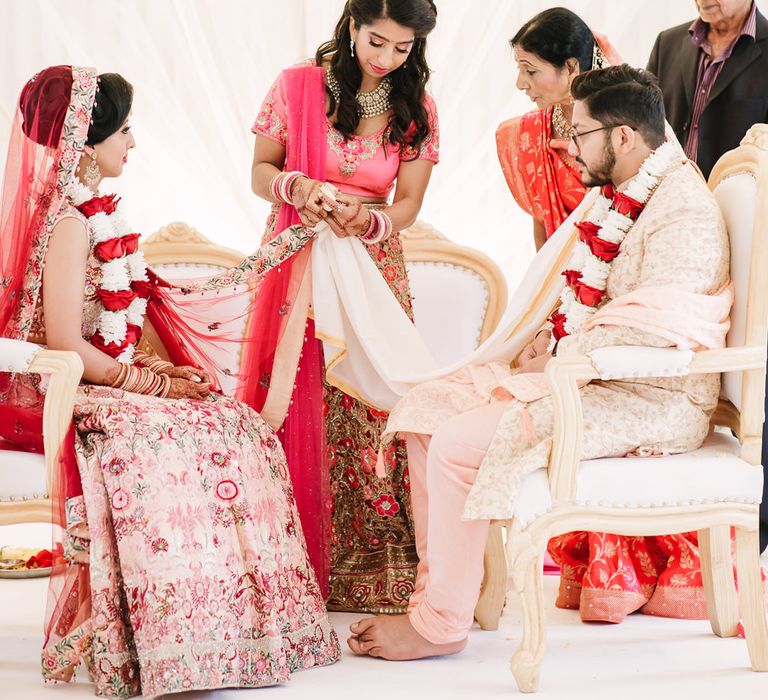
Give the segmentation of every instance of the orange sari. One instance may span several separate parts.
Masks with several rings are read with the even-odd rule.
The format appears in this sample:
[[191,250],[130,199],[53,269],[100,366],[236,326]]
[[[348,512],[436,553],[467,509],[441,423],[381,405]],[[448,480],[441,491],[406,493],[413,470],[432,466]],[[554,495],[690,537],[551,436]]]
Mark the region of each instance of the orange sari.
[[545,110],[537,110],[503,122],[496,131],[497,153],[507,184],[518,205],[535,219],[542,222],[548,239],[582,200],[586,192],[572,158],[567,154],[568,142],[553,138],[551,124],[553,107]]

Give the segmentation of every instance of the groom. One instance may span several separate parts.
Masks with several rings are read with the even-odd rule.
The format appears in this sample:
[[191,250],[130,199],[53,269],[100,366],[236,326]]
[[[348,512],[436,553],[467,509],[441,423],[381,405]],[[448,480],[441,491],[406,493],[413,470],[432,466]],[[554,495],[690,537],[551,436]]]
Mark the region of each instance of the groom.
[[[570,152],[587,186],[607,186],[579,226],[581,240],[567,266],[567,283],[560,306],[518,358],[519,375],[504,365],[473,367],[454,377],[418,385],[392,411],[387,431],[401,433],[407,440],[419,564],[416,587],[406,615],[370,617],[352,625],[348,643],[353,652],[397,661],[457,653],[465,646],[482,580],[484,547],[491,518],[512,516],[520,477],[547,464],[553,428],[553,403],[550,395],[532,396],[518,389],[536,382],[554,351],[560,356],[616,345],[671,347],[679,342],[679,310],[689,309],[691,346],[723,346],[730,299],[722,290],[728,281],[729,246],[717,204],[700,176],[674,143],[665,143],[665,118],[662,94],[652,74],[623,65],[579,75],[572,84],[574,104]],[[719,391],[719,378],[713,375],[590,383],[581,389],[585,430],[581,456],[586,459],[640,452],[683,452],[697,448],[706,436]],[[722,337],[705,339],[701,321],[721,323]],[[714,294],[722,298],[719,318],[709,318],[704,310]],[[606,302],[619,299],[609,315],[603,310]],[[654,326],[642,323],[651,313]]]

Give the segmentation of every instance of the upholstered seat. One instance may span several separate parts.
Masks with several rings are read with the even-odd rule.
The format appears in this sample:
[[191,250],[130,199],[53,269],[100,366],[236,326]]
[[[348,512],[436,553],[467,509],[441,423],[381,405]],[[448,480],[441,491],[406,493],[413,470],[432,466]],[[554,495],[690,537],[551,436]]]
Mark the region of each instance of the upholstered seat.
[[[762,485],[762,473],[739,457],[740,445],[737,439],[724,432],[717,431],[710,434],[700,448],[688,453],[673,455],[663,458],[630,457],[608,458],[582,461],[578,467],[574,505],[603,508],[666,508],[674,506],[702,505],[729,502],[759,504]],[[552,501],[547,470],[541,469],[527,476],[522,482],[515,511],[515,520],[523,527],[552,511]]]

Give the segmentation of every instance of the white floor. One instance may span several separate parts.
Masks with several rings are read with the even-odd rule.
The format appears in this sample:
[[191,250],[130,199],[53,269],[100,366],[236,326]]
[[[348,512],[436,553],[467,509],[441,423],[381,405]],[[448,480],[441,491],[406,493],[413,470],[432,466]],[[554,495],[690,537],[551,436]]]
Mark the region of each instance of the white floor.
[[[582,624],[576,612],[557,610],[551,602],[548,606],[548,641],[538,698],[545,700],[668,700],[708,699],[745,700],[768,698],[768,675],[750,671],[745,642],[742,638],[720,639],[712,635],[707,622],[670,620],[634,615],[619,625]],[[335,666],[298,673],[284,686],[254,690],[225,690],[170,696],[185,700],[289,700],[293,698],[375,700],[503,698],[519,695],[507,665],[520,637],[520,608],[517,598],[512,596],[498,632],[472,631],[467,649],[461,654],[450,658],[394,663],[356,657],[347,652]],[[49,700],[93,697],[93,688],[82,673],[74,684],[46,686],[39,677],[39,652],[47,579],[1,580],[0,585],[0,699],[5,700]],[[360,616],[348,614],[332,614],[333,623],[343,640],[348,625]],[[554,601],[557,577],[545,578],[545,600]]]

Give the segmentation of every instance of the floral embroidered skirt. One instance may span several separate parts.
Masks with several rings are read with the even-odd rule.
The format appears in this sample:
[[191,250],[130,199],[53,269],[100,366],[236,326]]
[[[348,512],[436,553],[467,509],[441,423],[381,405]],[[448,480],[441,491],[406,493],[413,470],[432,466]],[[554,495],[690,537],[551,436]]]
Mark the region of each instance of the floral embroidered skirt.
[[[371,409],[336,388],[325,385],[326,432],[333,503],[332,521],[331,574],[328,607],[333,610],[374,612],[404,612],[414,587],[417,558],[412,523],[407,456],[404,442],[397,440],[391,444],[384,455],[389,471],[387,478],[377,478],[374,470],[382,432],[387,422],[387,414]],[[412,316],[411,301],[400,239],[395,235],[380,245],[366,247],[406,313]]]
[[340,657],[338,640],[330,625],[314,574],[309,566],[284,455],[277,439],[257,414],[234,399],[215,396],[208,401],[158,399],[100,387],[84,387],[79,393],[75,412],[76,448],[84,496],[68,501],[68,529],[90,563],[91,618],[43,654],[43,675],[52,678],[85,661],[100,696],[127,697],[141,693],[146,697],[197,689],[268,686],[287,680],[293,671],[332,663]]

